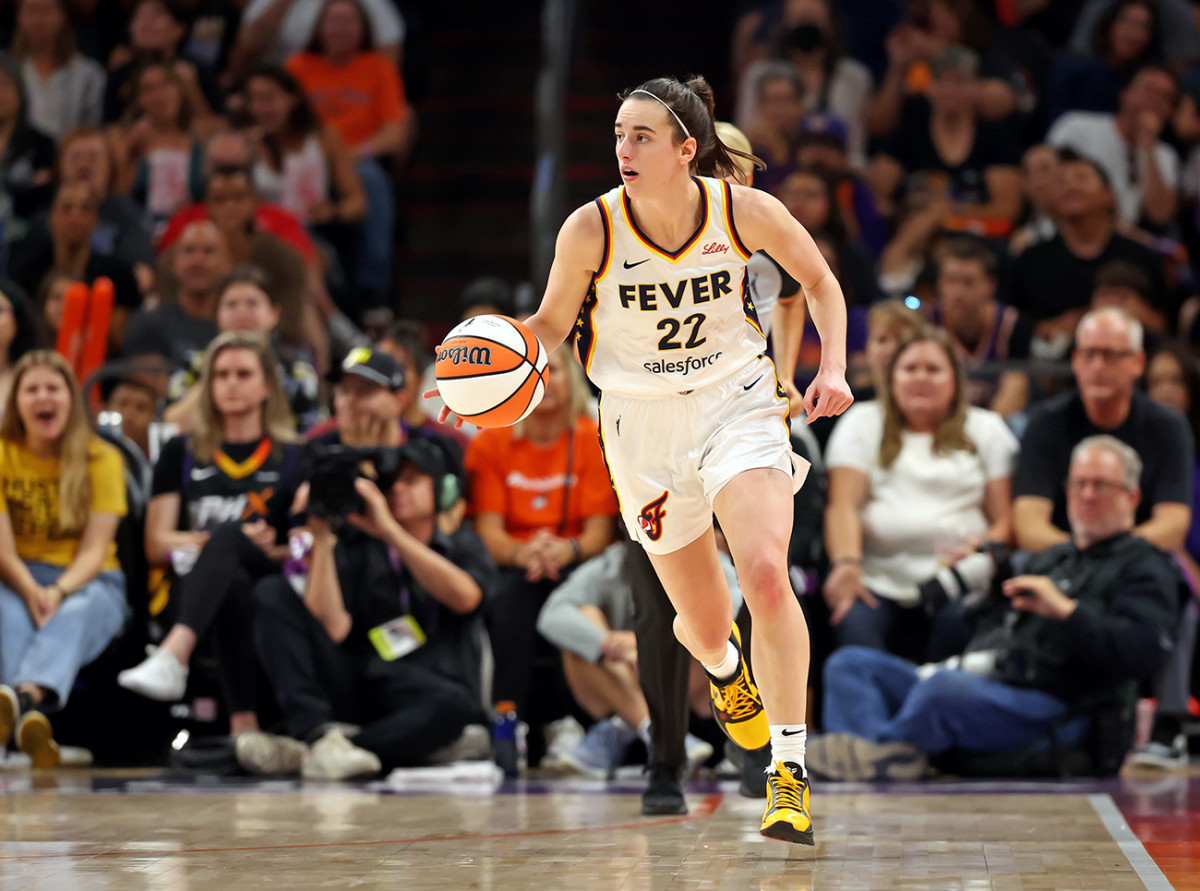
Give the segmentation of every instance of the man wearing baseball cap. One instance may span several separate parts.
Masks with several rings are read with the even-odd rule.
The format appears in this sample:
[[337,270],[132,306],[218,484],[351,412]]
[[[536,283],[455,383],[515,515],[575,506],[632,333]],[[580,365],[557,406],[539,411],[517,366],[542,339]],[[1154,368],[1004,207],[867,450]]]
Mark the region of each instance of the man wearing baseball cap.
[[412,392],[406,386],[405,368],[386,352],[374,347],[360,347],[350,351],[340,366],[330,371],[327,379],[334,384],[334,418],[309,430],[308,439],[313,446],[343,445],[357,447],[397,447],[416,440],[433,440],[446,459],[448,472],[462,476],[462,454],[459,445],[448,437],[428,429],[412,428],[402,419]]

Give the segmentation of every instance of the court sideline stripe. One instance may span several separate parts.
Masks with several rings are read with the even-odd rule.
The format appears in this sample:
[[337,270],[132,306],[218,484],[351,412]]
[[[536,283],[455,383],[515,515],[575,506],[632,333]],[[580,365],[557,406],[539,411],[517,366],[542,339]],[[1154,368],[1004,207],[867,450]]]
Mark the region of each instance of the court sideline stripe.
[[1103,824],[1117,843],[1148,891],[1172,891],[1173,887],[1135,833],[1131,830],[1122,814],[1109,794],[1092,794],[1087,797]]
[[[452,841],[467,841],[561,835],[585,832],[605,832],[644,829],[689,822],[710,817],[720,805],[724,796],[720,794],[711,794],[704,797],[694,812],[683,816],[646,822],[611,825],[486,834],[446,835],[400,839],[327,842],[257,846],[163,850],[131,850],[53,853],[20,855],[0,855],[0,862],[64,858],[80,859],[89,857],[150,856],[168,857],[192,854],[231,853],[354,847],[377,845],[400,845]],[[13,841],[0,843],[20,844],[29,842]],[[58,842],[66,845],[72,842]]]

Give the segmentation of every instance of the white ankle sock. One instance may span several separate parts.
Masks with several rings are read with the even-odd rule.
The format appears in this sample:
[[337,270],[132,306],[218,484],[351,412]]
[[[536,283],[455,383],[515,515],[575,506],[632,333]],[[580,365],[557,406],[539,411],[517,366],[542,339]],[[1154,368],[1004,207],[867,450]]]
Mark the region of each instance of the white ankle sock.
[[646,716],[639,724],[636,729],[636,733],[643,743],[650,745],[650,718]]
[[771,744],[772,761],[791,762],[800,765],[802,772],[806,773],[804,760],[806,749],[806,724],[769,724]]
[[727,641],[727,646],[724,658],[719,663],[713,664],[703,663],[703,667],[719,682],[726,683],[734,678],[738,671],[740,663],[740,655],[732,641]]

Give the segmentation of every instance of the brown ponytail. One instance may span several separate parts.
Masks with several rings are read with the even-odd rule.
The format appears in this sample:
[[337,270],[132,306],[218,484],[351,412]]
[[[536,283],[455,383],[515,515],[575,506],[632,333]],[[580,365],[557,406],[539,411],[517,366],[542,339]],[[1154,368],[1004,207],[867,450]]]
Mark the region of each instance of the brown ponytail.
[[691,76],[685,84],[673,78],[655,78],[619,95],[622,100],[644,98],[634,94],[648,93],[668,107],[675,114],[670,116],[676,143],[680,144],[690,137],[696,140],[697,152],[690,166],[691,172],[718,178],[733,176],[744,182],[744,177],[732,156],[748,159],[756,169],[765,170],[766,164],[755,155],[728,148],[720,141],[715,128],[715,103],[711,87],[703,76]]

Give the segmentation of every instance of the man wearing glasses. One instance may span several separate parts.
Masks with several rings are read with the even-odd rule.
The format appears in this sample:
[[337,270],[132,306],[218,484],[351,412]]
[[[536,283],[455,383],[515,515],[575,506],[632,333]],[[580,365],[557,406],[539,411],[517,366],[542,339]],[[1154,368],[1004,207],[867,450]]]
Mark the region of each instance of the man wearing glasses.
[[[1061,486],[1072,450],[1085,437],[1106,433],[1134,448],[1142,463],[1133,533],[1166,551],[1181,551],[1191,522],[1195,446],[1186,420],[1174,410],[1160,406],[1134,387],[1145,368],[1142,325],[1122,310],[1110,307],[1086,313],[1078,326],[1072,364],[1079,390],[1045,402],[1031,413],[1013,480],[1015,542],[1021,548],[1035,552],[1070,539],[1066,530],[1070,493]],[[1194,609],[1182,613],[1178,641],[1171,659],[1153,685],[1158,706],[1149,743],[1132,756],[1135,764],[1168,769],[1186,767],[1188,754],[1182,719],[1186,716],[1197,615]]]
[[[1068,540],[1031,557],[1025,573],[1011,578],[978,578],[970,591],[959,591],[974,618],[974,630],[963,654],[940,664],[918,666],[885,652],[854,646],[839,648],[825,665],[824,735],[809,739],[806,759],[810,773],[827,779],[865,781],[917,779],[925,772],[927,757],[953,749],[974,753],[1013,753],[1039,738],[1070,711],[1154,674],[1165,662],[1173,643],[1183,581],[1170,557],[1133,532],[1143,466],[1135,450],[1110,435],[1085,437],[1073,450],[1064,488],[1071,532]],[[1066,747],[1081,745],[1090,729],[1089,718],[1080,715],[1058,725],[1056,741]]]
[[1062,489],[1073,447],[1087,436],[1108,434],[1132,447],[1142,460],[1141,493],[1133,533],[1168,551],[1182,548],[1191,520],[1194,444],[1186,420],[1178,413],[1155,403],[1134,387],[1145,368],[1142,325],[1119,309],[1105,308],[1086,313],[1077,328],[1072,367],[1079,389],[1046,401],[1031,412],[1013,480],[1015,528],[1018,548],[1035,552],[1069,539],[1066,492]]

